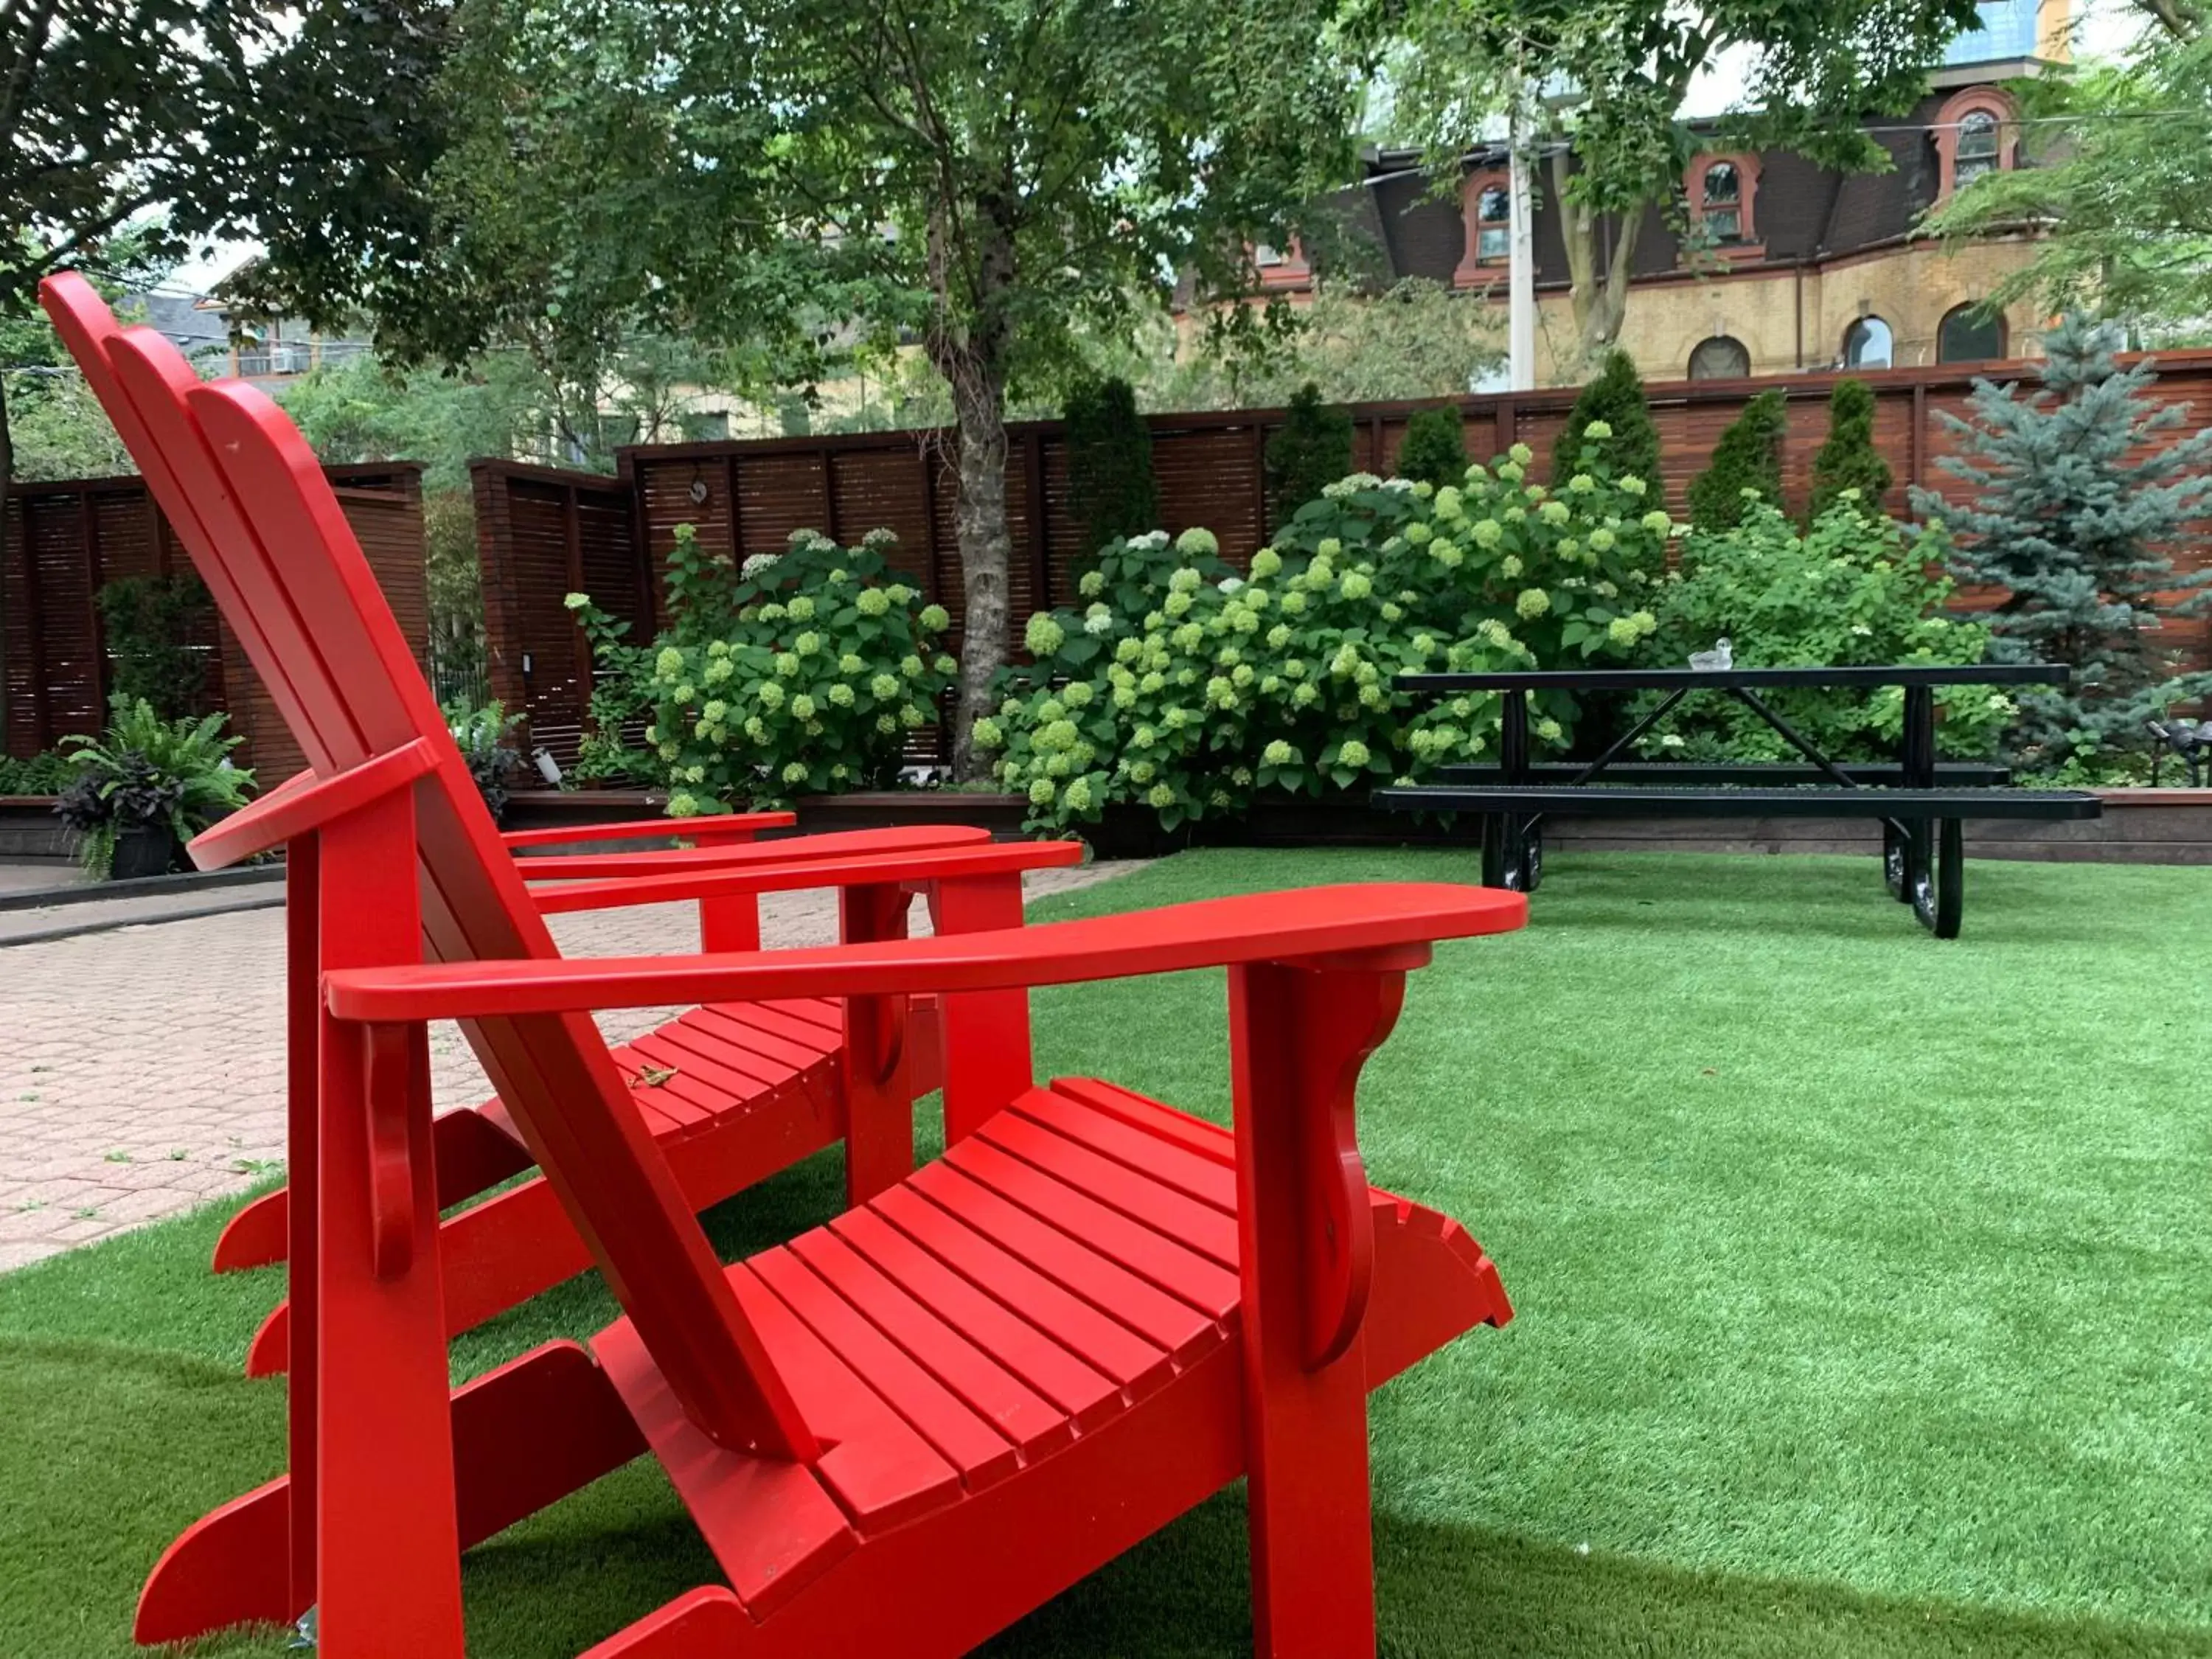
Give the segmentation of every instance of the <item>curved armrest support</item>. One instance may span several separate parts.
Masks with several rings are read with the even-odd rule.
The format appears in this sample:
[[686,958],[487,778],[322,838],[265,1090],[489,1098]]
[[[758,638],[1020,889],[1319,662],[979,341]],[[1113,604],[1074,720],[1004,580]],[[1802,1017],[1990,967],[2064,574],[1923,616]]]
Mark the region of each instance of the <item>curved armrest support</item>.
[[301,774],[195,836],[186,848],[195,865],[202,870],[218,869],[274,848],[373,803],[428,775],[438,764],[438,756],[428,740],[421,738],[327,778],[303,782]]
[[761,830],[792,827],[796,822],[796,814],[787,810],[680,818],[669,817],[550,827],[502,833],[502,842],[509,849],[574,844],[579,842],[671,837],[689,839],[703,847],[748,842]]
[[680,849],[653,849],[621,853],[535,854],[516,860],[518,868],[527,882],[610,878],[630,878],[701,869],[726,869],[854,854],[878,854],[987,843],[990,832],[974,826],[897,827],[783,838],[764,842]]
[[930,883],[947,879],[1069,866],[1081,863],[1085,848],[1079,842],[1006,843],[834,858],[796,859],[746,868],[695,867],[673,873],[533,887],[531,893],[541,914],[549,915],[685,900],[720,898],[788,890]]
[[1504,890],[1432,884],[1346,884],[1196,902],[1148,912],[919,939],[718,956],[485,962],[331,972],[324,992],[333,1016],[348,1020],[392,1021],[503,1016],[727,1001],[1010,989],[1261,962],[1300,962],[1326,968],[1418,967],[1431,941],[1514,930],[1526,922],[1526,898]]

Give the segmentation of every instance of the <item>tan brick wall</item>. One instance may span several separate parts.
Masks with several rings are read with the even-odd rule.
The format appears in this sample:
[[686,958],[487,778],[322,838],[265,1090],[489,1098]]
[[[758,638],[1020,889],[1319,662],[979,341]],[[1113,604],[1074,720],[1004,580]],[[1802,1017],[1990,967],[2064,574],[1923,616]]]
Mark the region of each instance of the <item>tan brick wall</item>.
[[[1938,325],[1951,308],[1983,297],[2030,258],[2031,249],[2020,241],[1992,240],[1951,249],[1921,241],[1802,271],[1735,270],[1705,277],[1640,283],[1632,289],[1620,341],[1647,380],[1678,380],[1686,376],[1691,351],[1704,339],[1725,333],[1744,343],[1755,376],[1832,367],[1840,358],[1845,331],[1856,318],[1869,313],[1887,321],[1893,332],[1894,367],[1920,367],[1936,362]],[[1568,296],[1563,291],[1539,296],[1539,376],[1544,385],[1571,385],[1584,380]],[[2040,319],[2033,306],[2018,303],[2007,313],[2007,346],[2011,356],[2038,355],[2033,331]]]

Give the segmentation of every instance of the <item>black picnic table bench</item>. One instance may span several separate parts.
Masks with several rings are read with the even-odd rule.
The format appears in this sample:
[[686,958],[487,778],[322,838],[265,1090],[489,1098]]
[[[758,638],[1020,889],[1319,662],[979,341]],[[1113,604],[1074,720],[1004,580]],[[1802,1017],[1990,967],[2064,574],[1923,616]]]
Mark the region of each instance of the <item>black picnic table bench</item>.
[[[2101,801],[2087,792],[2016,788],[2004,767],[1937,758],[1935,690],[1943,686],[2065,684],[2071,672],[2062,665],[1939,665],[1422,672],[1397,677],[1398,688],[1422,696],[1504,693],[1498,762],[1444,768],[1439,782],[1375,790],[1372,803],[1387,809],[1481,813],[1483,881],[1488,885],[1533,891],[1540,881],[1545,817],[1867,817],[1884,823],[1884,874],[1889,890],[1939,938],[1956,938],[1963,913],[1964,822],[1967,817],[2056,820],[2099,817]],[[1775,688],[1878,689],[1901,686],[1905,702],[1900,754],[1893,763],[1835,763],[1791,726],[1759,694]],[[1725,694],[1754,710],[1803,760],[1727,765],[1620,760],[1634,743],[1689,695]],[[1661,690],[1668,695],[1598,757],[1588,762],[1532,762],[1527,693],[1541,690],[1572,692]]]

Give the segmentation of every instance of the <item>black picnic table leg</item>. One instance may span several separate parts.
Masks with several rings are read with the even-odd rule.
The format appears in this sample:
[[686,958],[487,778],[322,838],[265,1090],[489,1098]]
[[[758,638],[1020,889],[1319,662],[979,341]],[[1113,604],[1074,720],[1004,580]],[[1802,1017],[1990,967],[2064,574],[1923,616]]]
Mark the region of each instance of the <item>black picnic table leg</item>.
[[[1885,824],[1885,872],[1893,896],[1919,908],[1934,881],[1930,822],[1917,817],[1899,825]],[[1932,688],[1910,684],[1904,689],[1903,728],[1900,757],[1900,781],[1905,788],[1932,789],[1936,781],[1935,700]]]
[[[1529,821],[1519,814],[1504,813],[1492,817],[1498,848],[1494,860],[1490,851],[1491,829],[1485,830],[1485,884],[1532,892],[1540,878],[1540,853],[1531,852],[1534,834]],[[1532,782],[1527,693],[1514,690],[1503,694],[1500,741],[1501,781],[1514,786]]]
[[1942,819],[1938,826],[1938,868],[1933,931],[1936,938],[1948,939],[1958,938],[1962,920],[1964,868],[1962,820],[1954,817]]

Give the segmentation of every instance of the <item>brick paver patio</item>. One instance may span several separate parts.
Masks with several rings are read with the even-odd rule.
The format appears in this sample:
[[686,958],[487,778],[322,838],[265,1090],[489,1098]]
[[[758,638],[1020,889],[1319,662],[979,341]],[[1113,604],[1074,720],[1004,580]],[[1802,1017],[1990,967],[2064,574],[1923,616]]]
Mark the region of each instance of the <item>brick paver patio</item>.
[[[240,1190],[277,1170],[284,1154],[282,911],[261,909],[0,949],[0,1272]],[[553,918],[553,931],[568,955],[649,954],[696,943],[696,910],[671,905]],[[771,895],[763,903],[763,940],[771,948],[835,941],[834,895]],[[441,1109],[471,1104],[489,1094],[489,1084],[454,1027],[433,1029],[434,1085]],[[1030,896],[1085,886],[1130,866],[1108,863],[1032,874]],[[671,1011],[623,1011],[601,1018],[617,1041],[672,1017]],[[915,931],[927,931],[927,912],[916,906]]]

